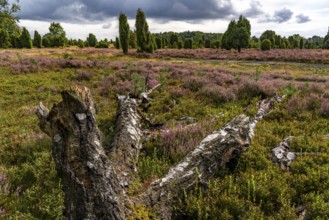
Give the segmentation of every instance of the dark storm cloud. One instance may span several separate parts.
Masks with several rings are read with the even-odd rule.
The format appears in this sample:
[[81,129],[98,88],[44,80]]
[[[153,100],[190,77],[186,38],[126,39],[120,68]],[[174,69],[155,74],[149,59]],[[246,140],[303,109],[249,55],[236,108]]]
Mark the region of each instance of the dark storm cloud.
[[261,15],[265,13],[263,12],[261,3],[258,1],[253,0],[253,1],[250,2],[250,6],[247,10],[246,9],[243,13],[244,16],[252,18],[259,17],[259,15]]
[[309,18],[310,17],[302,14],[300,14],[296,16],[296,19],[297,23],[306,23],[312,20]]
[[136,11],[139,7],[143,10],[148,18],[162,19],[167,20],[199,20],[206,19],[227,18],[238,14],[234,9],[231,0],[160,0],[88,0],[58,0],[54,1],[44,0],[20,0],[21,8],[20,16],[22,19],[39,20],[56,20],[70,22],[91,22],[104,21],[109,18],[118,16],[121,11],[131,18],[135,17]]

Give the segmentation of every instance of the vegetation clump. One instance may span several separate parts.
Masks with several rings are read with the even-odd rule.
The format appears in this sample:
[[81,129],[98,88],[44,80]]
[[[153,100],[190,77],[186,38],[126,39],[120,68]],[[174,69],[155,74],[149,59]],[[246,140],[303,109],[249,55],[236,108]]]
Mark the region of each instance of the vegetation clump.
[[271,41],[268,39],[264,39],[261,43],[261,50],[264,51],[272,49],[271,48]]

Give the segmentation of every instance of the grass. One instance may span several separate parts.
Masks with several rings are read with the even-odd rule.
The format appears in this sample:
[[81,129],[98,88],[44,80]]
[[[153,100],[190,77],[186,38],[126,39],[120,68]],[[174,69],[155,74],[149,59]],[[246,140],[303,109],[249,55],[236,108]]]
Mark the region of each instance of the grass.
[[[301,55],[304,51],[277,50],[264,54],[256,50],[251,52],[249,59],[246,52],[241,55],[219,50],[197,50],[193,51],[177,50],[161,50],[147,58],[138,58],[134,50],[128,56],[124,56],[116,49],[87,49],[68,48],[64,49],[0,50],[0,217],[16,219],[53,219],[60,218],[63,207],[63,198],[60,181],[57,177],[51,157],[51,143],[48,137],[39,130],[35,110],[40,100],[49,108],[60,99],[60,91],[76,84],[84,85],[90,88],[98,109],[97,122],[103,134],[104,148],[109,147],[114,132],[116,105],[115,94],[133,93],[144,87],[143,83],[145,78],[148,89],[161,81],[162,86],[152,94],[151,106],[144,114],[156,122],[164,122],[164,128],[154,132],[143,144],[144,148],[140,160],[140,179],[136,181],[136,192],[132,189],[129,194],[135,196],[153,180],[163,176],[171,166],[175,164],[200,142],[206,135],[219,128],[235,116],[244,112],[249,115],[253,115],[257,108],[257,101],[277,93],[286,95],[286,99],[257,126],[255,137],[248,151],[243,154],[234,172],[224,169],[209,181],[207,189],[197,187],[186,194],[177,204],[177,215],[192,219],[297,219],[296,209],[303,205],[307,207],[308,218],[329,219],[328,207],[329,203],[328,195],[329,139],[324,137],[329,134],[328,120],[329,110],[329,74],[327,65],[321,64],[327,62],[328,51],[311,50],[311,58],[303,62]],[[289,173],[283,171],[271,162],[270,151],[288,136],[295,136],[292,143],[292,150],[298,152],[320,152],[319,156],[300,156],[292,165]],[[320,54],[318,60],[311,60],[316,54]],[[253,61],[255,56],[259,56],[259,61]],[[191,121],[181,119],[188,116]],[[146,208],[142,207],[139,211],[144,212]]]

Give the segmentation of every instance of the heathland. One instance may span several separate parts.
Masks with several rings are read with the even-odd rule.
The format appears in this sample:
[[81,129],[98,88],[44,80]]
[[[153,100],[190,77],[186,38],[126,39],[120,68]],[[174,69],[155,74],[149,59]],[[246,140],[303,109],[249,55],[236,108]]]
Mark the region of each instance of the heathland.
[[[39,129],[36,108],[41,100],[48,107],[61,100],[60,91],[76,85],[83,85],[90,89],[97,108],[97,122],[102,134],[103,147],[109,148],[114,133],[117,104],[116,95],[136,95],[160,83],[160,87],[151,94],[150,106],[144,114],[146,118],[162,126],[150,131],[144,140],[139,161],[138,177],[128,193],[133,198],[145,189],[153,180],[164,176],[170,168],[198,145],[202,139],[238,115],[244,113],[251,116],[256,113],[259,101],[277,94],[284,97],[282,102],[275,105],[274,109],[257,125],[254,137],[247,151],[243,152],[234,165],[221,169],[206,183],[207,187],[196,186],[177,201],[177,217],[195,219],[296,219],[305,210],[308,219],[329,219],[329,51],[324,50],[282,49],[263,51],[256,49],[245,49],[241,53],[217,49],[201,49],[191,50],[161,49],[151,54],[138,53],[132,49],[126,56],[120,50],[70,47],[59,49],[7,49],[0,52],[0,217],[16,219],[60,219],[64,207],[60,180],[57,176],[51,154],[51,140]],[[271,150],[287,137],[291,137],[290,151],[296,153],[297,157],[286,170],[272,162]],[[152,218],[152,214],[144,206],[135,206],[134,218],[143,219]]]

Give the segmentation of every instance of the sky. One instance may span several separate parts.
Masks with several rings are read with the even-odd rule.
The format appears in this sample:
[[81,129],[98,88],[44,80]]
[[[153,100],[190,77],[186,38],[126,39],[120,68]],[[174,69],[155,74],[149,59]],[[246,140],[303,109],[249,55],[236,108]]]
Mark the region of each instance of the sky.
[[328,33],[329,19],[329,0],[314,0],[310,1],[294,0],[264,0],[260,1],[256,0],[20,0],[21,11],[18,14],[20,18],[20,26],[24,26],[32,33],[36,30],[42,35],[47,33],[51,22],[60,22],[66,33],[68,38],[85,39],[89,33],[95,34],[98,39],[114,39],[118,34],[118,16],[120,12],[125,13],[128,17],[131,29],[134,29],[136,11],[139,7],[144,11],[149,25],[150,31],[153,33],[172,31],[179,32],[188,31],[200,31],[214,33],[224,33],[230,20],[237,19],[241,14],[249,20],[251,24],[251,34],[259,37],[264,30],[274,30],[278,35],[287,36],[294,34],[299,34],[305,37],[310,37],[314,35],[324,36]]

